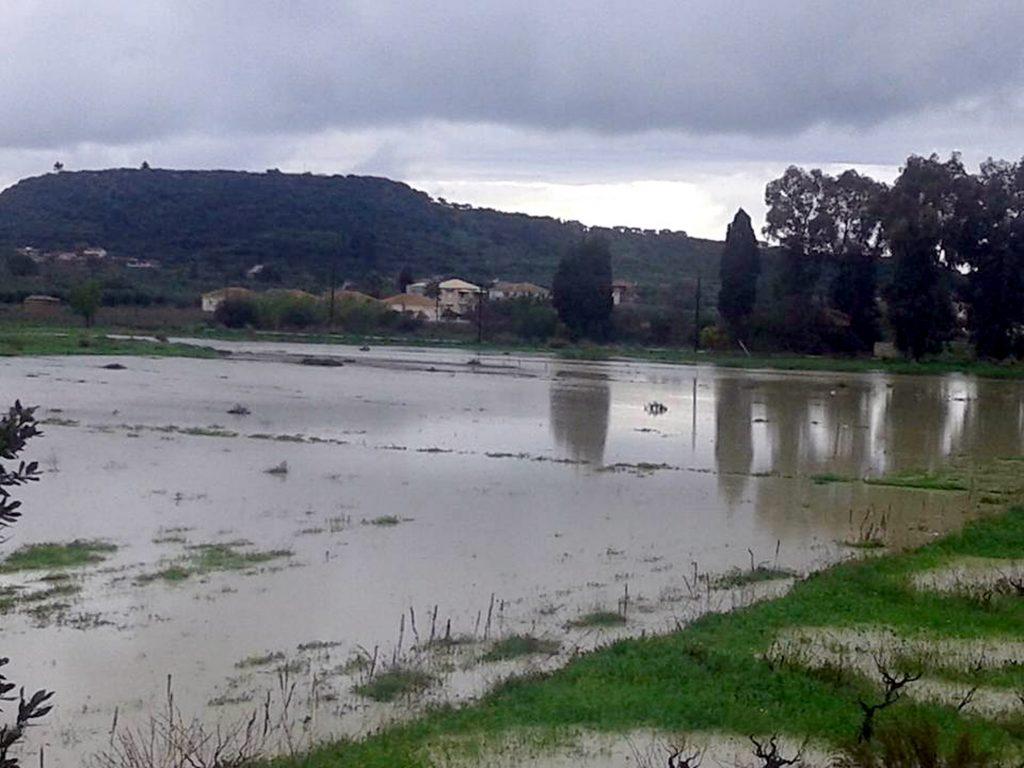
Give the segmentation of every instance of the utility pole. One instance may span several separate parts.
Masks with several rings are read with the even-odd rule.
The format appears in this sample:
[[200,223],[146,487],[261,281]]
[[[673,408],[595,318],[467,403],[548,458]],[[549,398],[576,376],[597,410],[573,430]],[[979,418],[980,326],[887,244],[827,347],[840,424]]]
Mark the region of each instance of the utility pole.
[[328,330],[332,331],[334,327],[335,311],[335,299],[336,277],[336,272],[337,256],[332,261],[331,265],[330,282],[330,292],[329,319]]
[[482,344],[483,332],[483,303],[485,294],[482,289],[477,295],[477,316],[478,344]]
[[698,275],[696,286],[695,308],[694,317],[694,351],[698,353],[700,344],[700,315],[701,293],[701,277]]

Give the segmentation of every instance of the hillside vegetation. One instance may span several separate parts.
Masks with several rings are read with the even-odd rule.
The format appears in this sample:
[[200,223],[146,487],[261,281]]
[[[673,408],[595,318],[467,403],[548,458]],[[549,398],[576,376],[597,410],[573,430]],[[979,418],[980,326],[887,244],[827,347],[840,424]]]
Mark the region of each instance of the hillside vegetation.
[[[112,170],[54,173],[23,180],[0,194],[0,247],[33,246],[50,250],[86,245],[106,248],[113,257],[159,259],[166,270],[187,269],[187,277],[221,284],[256,263],[269,263],[294,282],[325,282],[333,266],[341,278],[362,278],[370,274],[393,275],[407,265],[416,275],[457,274],[476,280],[498,277],[549,284],[560,254],[588,230],[582,224],[445,203],[399,182],[373,177],[226,171]],[[717,277],[720,243],[688,237],[685,233],[618,228],[599,230],[610,239],[616,276],[648,284],[669,284],[690,276]]]

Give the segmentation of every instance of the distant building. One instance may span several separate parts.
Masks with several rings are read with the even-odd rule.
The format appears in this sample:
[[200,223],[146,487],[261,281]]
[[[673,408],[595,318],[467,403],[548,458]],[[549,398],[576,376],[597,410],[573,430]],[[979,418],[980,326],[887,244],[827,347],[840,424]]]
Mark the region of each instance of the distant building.
[[477,305],[483,291],[480,287],[460,279],[454,278],[441,282],[438,287],[439,291],[439,308],[441,316],[453,316],[458,317],[467,316],[476,311]]
[[550,290],[528,282],[512,282],[496,281],[488,291],[489,298],[495,300],[501,300],[521,298],[531,298],[539,300],[547,300],[550,296]]
[[613,305],[618,306],[622,304],[630,304],[636,302],[636,284],[632,282],[618,280],[612,282],[612,287],[611,285]]
[[46,295],[29,295],[23,302],[23,307],[27,315],[34,318],[52,317],[59,313],[61,305],[61,300],[57,297]]
[[406,286],[405,293],[407,294],[425,296],[429,285],[427,281],[419,281],[410,283]]
[[261,264],[257,264],[249,268],[246,272],[246,277],[250,279],[254,278],[258,275],[264,271],[265,265]]
[[424,296],[415,294],[403,293],[380,300],[383,305],[394,311],[432,322],[438,320],[438,301]]
[[107,258],[108,254],[105,248],[97,247],[89,247],[91,248],[86,248],[81,251],[82,257],[86,259],[97,259],[102,260]]
[[213,313],[225,300],[232,299],[249,299],[255,297],[255,292],[243,287],[226,287],[202,294],[201,301],[202,312]]
[[131,269],[155,269],[159,268],[159,262],[153,260],[130,258],[125,263],[126,268]]

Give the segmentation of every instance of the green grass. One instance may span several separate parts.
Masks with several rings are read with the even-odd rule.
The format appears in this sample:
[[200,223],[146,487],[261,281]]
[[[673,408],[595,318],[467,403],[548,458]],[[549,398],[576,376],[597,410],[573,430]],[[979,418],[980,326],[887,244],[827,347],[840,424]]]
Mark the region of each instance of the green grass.
[[354,687],[353,691],[359,695],[380,702],[388,702],[424,691],[436,682],[435,678],[424,671],[401,667],[394,667],[376,674],[369,680]]
[[177,344],[138,339],[116,339],[99,332],[87,332],[80,329],[42,329],[27,328],[0,331],[0,357],[11,356],[109,355],[208,358],[217,358],[221,355],[211,348],[195,345]]
[[[906,638],[1018,640],[1024,635],[1024,600],[1006,598],[986,604],[955,595],[916,591],[910,576],[962,558],[1015,558],[1024,553],[1024,507],[1017,506],[966,526],[963,530],[914,551],[845,562],[798,581],[785,596],[724,614],[709,614],[672,634],[621,640],[580,657],[555,672],[510,679],[479,700],[463,707],[439,707],[411,722],[391,726],[359,740],[343,740],[320,747],[300,758],[278,760],[275,766],[293,768],[428,766],[439,745],[501,738],[506,735],[542,732],[556,740],[579,728],[624,734],[637,728],[746,734],[782,733],[839,747],[851,743],[861,719],[858,701],[878,699],[877,683],[849,670],[843,673],[775,662],[768,652],[780,634],[804,628],[885,628]],[[879,728],[916,717],[936,724],[947,747],[962,733],[970,732],[981,746],[1007,753],[1024,752],[1024,712],[999,718],[987,718],[951,707],[905,699],[879,715]],[[984,484],[1002,483],[1018,502],[1024,495],[1020,473],[1001,472],[977,477]],[[984,674],[984,682],[1016,691],[1020,682],[1020,669],[1006,668]]]
[[6,573],[29,570],[47,570],[57,568],[81,567],[102,562],[110,554],[116,551],[117,547],[109,542],[79,539],[68,543],[42,543],[23,546],[12,553],[0,563],[0,572]]
[[603,610],[596,610],[585,614],[569,622],[568,626],[572,628],[606,628],[625,625],[627,622],[626,618],[620,613]]
[[554,640],[538,638],[531,635],[520,634],[507,637],[495,642],[482,657],[483,661],[490,662],[508,660],[530,655],[545,655],[550,656],[558,653],[560,649],[560,643]]
[[228,542],[227,543],[201,544],[188,547],[189,552],[186,558],[168,565],[160,570],[138,576],[136,582],[142,584],[154,581],[181,582],[193,577],[214,572],[244,570],[279,559],[291,557],[293,553],[289,550],[271,550],[265,551],[248,549],[249,542]]
[[966,491],[970,489],[965,481],[958,477],[945,473],[919,472],[907,472],[887,476],[880,478],[868,478],[864,482],[869,485],[940,491]]

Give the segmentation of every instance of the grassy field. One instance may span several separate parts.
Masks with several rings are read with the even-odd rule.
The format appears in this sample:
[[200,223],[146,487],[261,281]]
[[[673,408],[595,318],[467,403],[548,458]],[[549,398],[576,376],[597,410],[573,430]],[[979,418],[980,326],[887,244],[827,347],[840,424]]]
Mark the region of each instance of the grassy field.
[[115,355],[208,358],[219,357],[218,353],[209,348],[193,345],[175,344],[149,340],[111,338],[108,334],[117,332],[113,329],[87,330],[79,328],[58,329],[17,326],[10,328],[0,327],[0,357],[25,356],[96,355]]
[[[875,372],[910,375],[934,375],[959,372],[989,378],[1024,379],[1024,363],[997,363],[953,356],[917,361],[898,359],[845,358],[786,354],[759,354],[751,356],[720,352],[695,352],[683,349],[664,349],[622,345],[538,345],[484,342],[480,344],[462,339],[419,335],[387,337],[315,332],[255,332],[206,327],[168,328],[162,330],[166,336],[191,336],[199,339],[249,341],[290,341],[315,344],[336,344],[460,349],[481,352],[550,355],[561,359],[586,361],[635,360],[672,364],[695,364],[747,369],[864,373]],[[8,322],[0,325],[0,356],[85,354],[178,356],[206,358],[218,356],[213,350],[196,346],[139,340],[115,339],[110,336],[134,333],[130,328],[104,327],[87,331],[81,328]]]
[[[846,658],[817,658],[811,650],[815,633],[827,638],[826,650],[851,634],[867,646],[873,637],[885,637],[892,654],[887,662],[879,649],[876,662],[892,674],[912,672],[934,679],[981,685],[980,694],[1024,695],[1024,668],[1019,659],[990,658],[983,668],[958,665],[949,652],[908,654],[904,649],[983,642],[1011,643],[1024,641],[1024,597],[1010,589],[980,592],[927,590],[915,579],[965,561],[997,567],[1024,557],[1024,477],[1009,459],[973,476],[978,493],[996,491],[1015,505],[918,550],[866,558],[841,564],[801,580],[784,597],[725,614],[708,615],[674,634],[621,641],[579,657],[557,672],[506,681],[478,702],[460,708],[440,707],[407,724],[392,726],[361,740],[346,740],[324,746],[300,758],[280,759],[272,764],[279,768],[357,766],[433,766],[439,754],[462,754],[471,765],[487,745],[507,744],[520,733],[553,744],[579,729],[625,734],[638,729],[759,735],[780,733],[836,750],[854,742],[863,723],[862,703],[882,702],[881,678],[868,649],[855,647]],[[949,751],[960,736],[968,733],[976,747],[1018,760],[1024,752],[1024,699],[1000,714],[911,695],[914,681],[903,698],[874,717],[879,734],[925,722],[938,727],[940,747]]]

